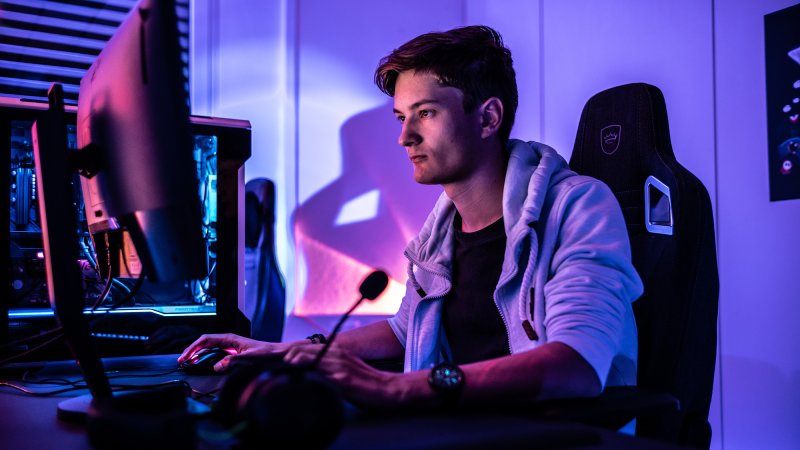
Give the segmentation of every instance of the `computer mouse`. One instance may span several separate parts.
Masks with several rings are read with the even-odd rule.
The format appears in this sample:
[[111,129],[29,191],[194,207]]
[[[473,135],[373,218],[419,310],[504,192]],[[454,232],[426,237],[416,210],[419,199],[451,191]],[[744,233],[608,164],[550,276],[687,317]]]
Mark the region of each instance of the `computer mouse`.
[[179,367],[189,374],[198,375],[205,375],[214,374],[215,372],[213,368],[216,363],[229,354],[223,349],[216,347],[213,348],[204,349],[197,352],[184,362],[180,363]]

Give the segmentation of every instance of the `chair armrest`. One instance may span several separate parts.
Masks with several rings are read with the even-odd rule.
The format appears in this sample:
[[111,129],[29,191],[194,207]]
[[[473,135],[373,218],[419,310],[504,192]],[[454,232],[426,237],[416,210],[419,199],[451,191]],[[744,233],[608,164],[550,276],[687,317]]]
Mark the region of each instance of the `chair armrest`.
[[576,422],[605,428],[618,429],[625,425],[635,418],[647,417],[674,413],[679,411],[680,405],[679,400],[669,394],[661,392],[654,392],[632,386],[616,386],[607,388],[598,397],[546,401],[533,406],[532,412],[538,417],[562,421]]

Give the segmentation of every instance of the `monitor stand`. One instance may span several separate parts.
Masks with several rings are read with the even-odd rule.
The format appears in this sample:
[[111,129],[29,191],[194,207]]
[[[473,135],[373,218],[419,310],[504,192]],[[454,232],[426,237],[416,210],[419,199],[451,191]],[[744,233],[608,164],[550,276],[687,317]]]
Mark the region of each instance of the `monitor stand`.
[[88,412],[91,406],[93,399],[92,394],[87,394],[75,397],[59,402],[57,409],[57,419],[68,422],[84,424],[87,422]]
[[78,252],[77,219],[73,205],[71,182],[72,172],[67,144],[67,135],[62,86],[54,82],[48,91],[49,109],[41,112],[33,126],[32,133],[39,199],[39,210],[43,241],[50,304],[58,320],[73,355],[80,368],[92,395],[97,399],[112,398],[112,391],[91,337],[88,324],[83,316],[84,303],[79,268],[75,261]]
[[[93,405],[93,398],[91,394],[87,394],[60,401],[57,407],[57,416],[59,420],[75,423],[84,424],[88,422],[89,412]],[[205,404],[188,396],[185,396],[186,406],[184,411],[191,416],[203,416],[211,412],[211,408]],[[121,395],[115,395],[115,398],[119,398],[125,395],[132,396],[137,394],[141,396],[150,397],[141,393],[153,392],[153,389],[148,388],[147,390],[127,392]],[[153,403],[163,402],[163,394],[159,392],[159,398],[153,400]],[[152,403],[149,407],[153,409]]]
[[69,399],[58,404],[58,419],[87,423],[91,445],[100,448],[119,448],[121,443],[128,447],[134,444],[138,448],[185,448],[196,440],[192,410],[203,410],[189,396],[188,384],[181,381],[135,391],[124,391],[114,394],[91,336],[89,326],[83,315],[84,306],[80,272],[74,256],[78,254],[77,218],[72,203],[71,175],[78,169],[74,153],[71,159],[68,150],[62,86],[54,82],[48,92],[49,110],[41,112],[32,130],[39,199],[39,205],[50,303],[73,355],[86,381],[90,394]]

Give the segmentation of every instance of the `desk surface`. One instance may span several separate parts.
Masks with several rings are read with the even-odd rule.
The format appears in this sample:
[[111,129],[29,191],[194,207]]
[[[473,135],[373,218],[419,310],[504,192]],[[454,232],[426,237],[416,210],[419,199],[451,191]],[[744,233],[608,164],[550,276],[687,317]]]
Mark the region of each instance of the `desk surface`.
[[[365,417],[349,420],[339,436],[330,448],[338,450],[366,448],[397,449],[450,449],[518,448],[524,443],[525,448],[639,449],[666,450],[678,448],[668,444],[636,438],[607,430],[574,424],[550,422],[507,414],[473,412],[468,414],[419,414],[399,416]],[[35,397],[0,386],[0,434],[3,448],[60,449],[90,449],[85,426],[60,421],[56,416],[57,404],[65,399],[87,393],[83,390],[46,397]],[[130,384],[147,385],[174,379],[187,381],[198,392],[213,392],[223,385],[225,378],[220,376],[187,376],[180,372],[168,373],[176,367],[176,354],[146,357],[112,358],[104,360],[112,384]],[[41,392],[55,390],[59,386],[30,384],[18,381],[27,367],[29,379],[43,380],[53,378],[79,379],[78,369],[73,361],[11,366],[16,369],[11,374],[8,368],[0,369],[0,379]],[[200,442],[198,449],[219,449],[228,447]]]

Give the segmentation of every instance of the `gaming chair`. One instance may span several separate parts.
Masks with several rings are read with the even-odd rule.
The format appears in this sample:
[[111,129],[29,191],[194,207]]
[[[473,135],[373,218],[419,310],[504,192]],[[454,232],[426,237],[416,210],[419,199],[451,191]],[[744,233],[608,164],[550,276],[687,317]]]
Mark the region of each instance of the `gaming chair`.
[[637,418],[637,435],[659,438],[699,448],[709,448],[711,429],[708,419],[715,367],[719,286],[712,209],[708,192],[701,182],[676,160],[671,144],[665,102],[662,92],[652,85],[637,83],[615,87],[596,94],[588,101],[583,110],[570,163],[573,171],[602,180],[612,189],[622,208],[631,242],[633,263],[644,283],[644,293],[634,304],[639,339],[638,388],[647,391],[669,393],[680,401],[679,410]]
[[245,278],[246,282],[245,293],[246,314],[251,320],[251,338],[278,343],[282,337],[285,318],[285,286],[284,279],[278,267],[274,249],[275,205],[275,184],[271,181],[261,177],[247,182],[245,188]]

